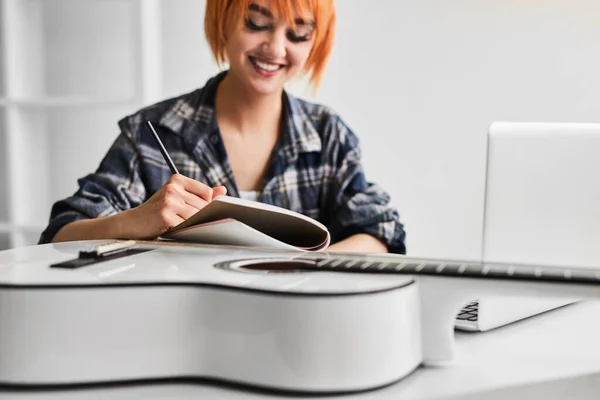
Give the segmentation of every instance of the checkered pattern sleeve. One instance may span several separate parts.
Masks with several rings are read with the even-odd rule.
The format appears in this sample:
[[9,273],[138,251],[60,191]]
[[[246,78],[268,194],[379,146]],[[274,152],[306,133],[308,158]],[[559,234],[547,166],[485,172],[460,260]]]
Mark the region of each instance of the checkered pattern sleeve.
[[361,162],[361,151],[358,138],[338,117],[332,121],[325,137],[323,149],[327,166],[327,173],[323,188],[324,210],[333,242],[340,241],[354,234],[363,233],[371,235],[377,238],[387,245],[389,253],[406,254],[404,225],[400,222],[399,212],[390,205],[390,195],[377,184],[367,181]]
[[55,203],[52,208],[48,226],[39,238],[39,243],[49,243],[60,229],[69,223],[77,220],[109,216],[141,204],[144,200],[146,192],[140,176],[138,165],[139,155],[136,144],[130,135],[122,132],[116,139],[103,159],[95,172],[78,180],[79,188],[73,195]]

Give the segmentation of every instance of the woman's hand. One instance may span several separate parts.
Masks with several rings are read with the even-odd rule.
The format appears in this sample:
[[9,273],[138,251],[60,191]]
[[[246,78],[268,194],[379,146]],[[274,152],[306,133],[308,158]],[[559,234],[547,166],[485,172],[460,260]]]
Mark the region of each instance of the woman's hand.
[[123,212],[122,218],[126,223],[127,237],[133,239],[153,239],[160,236],[170,228],[175,226],[187,219],[203,208],[216,197],[226,194],[226,188],[222,186],[212,188],[197,181],[179,174],[171,175],[168,182],[144,203],[137,207]]
[[216,197],[226,194],[226,188],[222,186],[212,188],[197,181],[182,175],[176,174],[148,200],[139,206],[111,216],[74,221],[61,228],[51,241],[58,242],[76,240],[111,239],[154,239],[162,235],[165,231],[190,217],[205,206]]

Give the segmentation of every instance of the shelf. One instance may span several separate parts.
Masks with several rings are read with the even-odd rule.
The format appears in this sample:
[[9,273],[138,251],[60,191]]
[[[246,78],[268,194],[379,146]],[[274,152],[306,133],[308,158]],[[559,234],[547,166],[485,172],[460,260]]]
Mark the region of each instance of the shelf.
[[162,48],[163,32],[161,28],[163,2],[156,0],[99,1],[95,0],[0,0],[0,250],[35,244],[44,228],[54,202],[72,195],[78,189],[77,180],[95,170],[119,134],[118,121],[138,109],[166,98],[162,90]]
[[0,105],[4,104],[8,106],[14,106],[28,108],[88,108],[109,107],[125,105],[129,105],[140,101],[134,97],[114,98],[104,98],[82,97],[72,96],[74,97],[45,97],[26,99],[28,98],[0,99]]

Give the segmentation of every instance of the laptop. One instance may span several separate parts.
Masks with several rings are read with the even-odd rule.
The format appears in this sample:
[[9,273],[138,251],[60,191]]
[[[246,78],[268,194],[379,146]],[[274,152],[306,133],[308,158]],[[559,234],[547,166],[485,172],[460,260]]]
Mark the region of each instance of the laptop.
[[[483,262],[505,262],[509,263],[587,267],[600,265],[600,180],[597,175],[600,170],[600,123],[563,123],[495,122],[490,127],[488,133],[487,165],[481,258]],[[455,326],[459,330],[486,331],[574,303],[579,299],[536,298],[536,292],[529,297],[517,298],[483,297],[468,304],[458,313]]]

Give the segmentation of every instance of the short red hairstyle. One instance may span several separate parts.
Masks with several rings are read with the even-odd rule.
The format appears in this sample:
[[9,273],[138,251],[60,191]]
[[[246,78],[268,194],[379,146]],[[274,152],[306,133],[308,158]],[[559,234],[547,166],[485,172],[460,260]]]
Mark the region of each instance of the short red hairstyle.
[[[336,17],[334,0],[271,0],[273,7],[272,11],[277,18],[281,14],[292,26],[294,19],[294,10],[312,12],[315,22],[315,41],[306,63],[304,73],[310,73],[310,81],[316,91],[320,83],[333,46]],[[231,23],[238,24],[242,23],[247,16],[249,5],[253,0],[207,0],[205,16],[205,34],[217,63],[221,65],[227,61],[225,52],[226,40],[226,31]]]

